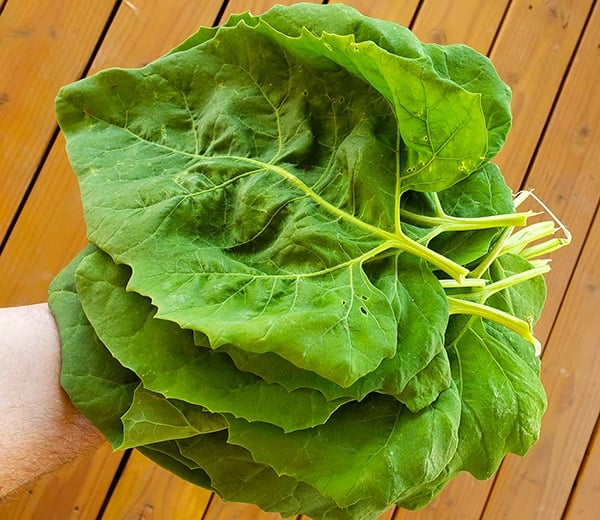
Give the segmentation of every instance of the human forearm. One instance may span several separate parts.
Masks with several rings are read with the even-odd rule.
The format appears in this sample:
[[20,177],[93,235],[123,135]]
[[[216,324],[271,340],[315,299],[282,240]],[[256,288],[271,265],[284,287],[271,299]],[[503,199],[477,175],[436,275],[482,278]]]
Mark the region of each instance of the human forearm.
[[101,444],[102,438],[95,428],[80,414],[75,410],[59,383],[60,359],[60,342],[54,320],[46,304],[0,309],[0,497],[45,474],[52,471],[81,454]]

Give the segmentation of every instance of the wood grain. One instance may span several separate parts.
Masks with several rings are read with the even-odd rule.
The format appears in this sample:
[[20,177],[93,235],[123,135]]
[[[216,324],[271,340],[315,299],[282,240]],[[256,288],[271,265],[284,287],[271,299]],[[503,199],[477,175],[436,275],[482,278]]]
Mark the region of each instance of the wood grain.
[[[298,2],[295,0],[229,0],[223,14],[221,21],[224,23],[231,14],[238,14],[249,10],[253,15],[259,15],[264,13],[276,4],[285,5],[290,5]],[[321,0],[307,0],[312,3],[321,3]]]
[[279,520],[282,518],[280,514],[264,512],[258,506],[233,502],[225,502],[216,495],[214,495],[202,520]]
[[553,256],[552,271],[547,277],[549,295],[542,318],[536,327],[536,334],[543,343],[547,338],[591,222],[600,191],[600,176],[598,172],[598,151],[600,147],[600,75],[600,53],[598,47],[600,40],[600,8],[596,6],[571,67],[526,182],[524,187],[534,189],[536,193],[566,225],[573,235],[573,244]]
[[51,0],[38,0],[34,2],[12,1],[7,3],[0,18],[0,60],[3,72],[0,76],[0,187],[0,242],[2,241],[56,128],[54,113],[54,98],[58,90],[64,83],[74,81],[80,77],[100,36],[114,5],[114,0],[102,0],[89,3],[72,0],[58,2]]
[[47,300],[48,285],[54,277],[86,243],[85,230],[77,181],[71,170],[64,149],[64,137],[60,134],[48,157],[43,170],[34,188],[15,228],[0,258],[0,275],[4,281],[3,289],[0,293],[0,306],[12,306],[43,302]]
[[[67,520],[95,518],[99,512],[105,495],[109,487],[110,483],[122,457],[122,453],[114,453],[107,443],[96,452],[82,457],[71,463],[66,465],[59,471],[46,476],[22,490],[16,495],[0,505],[0,520]],[[77,489],[78,493],[65,493],[60,490],[67,490],[72,488]]]
[[197,520],[202,517],[211,496],[210,492],[183,480],[152,462],[137,451],[133,451],[103,515],[101,520],[159,520],[163,519],[176,520]]
[[590,443],[584,464],[583,464],[577,479],[565,517],[566,520],[596,520],[600,507],[600,428],[597,423],[595,434]]
[[399,0],[393,1],[387,0],[375,2],[371,0],[330,0],[330,3],[342,3],[359,10],[362,14],[376,18],[388,20],[405,26],[409,26],[415,14],[419,3],[418,0]]
[[458,2],[450,0],[431,0],[424,3],[419,11],[413,30],[422,41],[443,44],[466,44],[484,54],[488,53],[508,4],[508,0],[485,0],[478,2]]
[[[56,274],[85,244],[85,233],[78,188],[64,149],[64,141],[61,136],[51,150],[47,161],[0,258],[0,275],[6,282],[0,295],[0,305],[18,305],[46,301],[47,285]],[[199,25],[210,25],[214,22],[221,4],[220,0],[192,3],[183,0],[171,1],[168,5],[158,0],[137,0],[135,4],[127,3],[122,4],[90,69],[90,73],[109,67],[137,67],[162,55],[195,31]],[[146,34],[159,35],[148,39]]]
[[490,56],[500,75],[512,88],[513,126],[504,147],[498,156],[497,161],[512,189],[518,190],[535,151],[585,22],[588,16],[592,2],[588,0],[532,0],[512,2]]

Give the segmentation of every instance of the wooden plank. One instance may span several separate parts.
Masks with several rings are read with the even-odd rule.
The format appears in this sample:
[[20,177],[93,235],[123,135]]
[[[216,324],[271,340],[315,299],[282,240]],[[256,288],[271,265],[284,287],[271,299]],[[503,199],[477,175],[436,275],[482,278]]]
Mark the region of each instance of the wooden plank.
[[547,277],[549,295],[542,318],[536,327],[536,336],[544,343],[548,335],[578,256],[600,194],[600,177],[598,173],[598,151],[600,147],[600,129],[597,124],[600,119],[600,78],[597,73],[600,68],[600,54],[597,47],[600,36],[600,9],[597,5],[575,58],[534,163],[526,182],[526,187],[535,189],[536,193],[567,226],[573,235],[573,244],[553,255],[552,270]]
[[576,44],[592,4],[591,0],[558,0],[551,2],[543,0],[532,0],[512,3],[490,56],[501,77],[511,86],[513,94],[512,108],[514,117],[513,124],[506,143],[499,155],[497,161],[513,190],[517,191],[535,150]]
[[[3,277],[0,305],[14,305],[45,301],[48,283],[54,276],[85,243],[85,233],[77,185],[64,151],[64,141],[60,138],[53,148],[3,254],[0,257],[0,271]],[[91,72],[111,66],[138,66],[164,53],[195,31],[198,26],[212,24],[221,6],[221,0],[216,0],[197,3],[184,0],[172,0],[168,5],[157,0],[137,0],[134,4],[130,2],[123,3],[92,66]],[[112,473],[103,474],[102,455],[98,455],[91,464],[81,463],[91,479],[96,479],[99,486],[96,494],[81,486],[81,480],[69,480],[66,476],[56,475],[57,483],[52,492],[62,496],[65,501],[103,500],[105,492],[112,479]],[[44,506],[40,500],[40,510],[51,509],[48,503]],[[34,488],[34,494],[44,493]],[[76,27],[79,20],[71,20]],[[144,37],[150,33],[154,37]]]
[[90,74],[109,67],[141,67],[164,54],[193,34],[201,26],[213,26],[224,0],[204,0],[200,2],[192,2],[185,0],[170,0],[166,3],[162,0],[136,0],[123,2],[121,7],[107,35],[105,44],[101,46],[91,67]]
[[[393,507],[387,511],[379,516],[378,520],[392,520],[396,517],[394,515],[395,511],[395,508]],[[309,516],[301,515],[298,520],[310,520]]]
[[41,174],[0,259],[0,275],[3,279],[3,289],[0,293],[0,306],[12,306],[43,302],[47,300],[48,285],[52,279],[86,243],[85,230],[77,181],[70,168],[64,149],[64,139],[61,133],[51,151]]
[[[64,142],[61,137],[52,150],[19,220],[0,258],[0,274],[6,282],[0,295],[0,305],[18,305],[45,301],[48,284],[55,275],[85,243],[85,233],[77,184],[64,151]],[[213,0],[199,3],[183,0],[171,1],[168,5],[158,0],[139,0],[134,4],[124,1],[91,68],[91,73],[111,66],[136,67],[148,62],[165,53],[195,31],[199,25],[212,25],[221,5],[221,0]]]
[[39,0],[35,2],[12,1],[7,3],[0,18],[0,60],[3,72],[0,76],[0,170],[2,177],[0,188],[0,243],[3,238],[56,128],[54,113],[54,96],[61,85],[79,78],[114,6],[114,0],[105,0],[88,3],[75,0],[66,0],[58,3],[52,0]]
[[392,21],[405,26],[409,26],[417,9],[419,2],[418,0],[387,0],[375,2],[371,0],[330,0],[330,3],[343,3],[357,9],[367,16]]
[[575,489],[572,493],[568,509],[565,516],[565,520],[597,520],[600,509],[600,429],[598,424],[595,433],[590,444],[590,448],[579,476],[578,476]]
[[265,512],[256,506],[248,504],[232,502],[225,502],[214,493],[213,497],[208,507],[202,520],[280,520],[282,517],[278,514]]
[[[290,5],[298,2],[296,0],[230,0],[227,5],[220,22],[225,22],[231,14],[238,14],[249,10],[253,15],[259,15],[270,9],[272,7],[277,4],[282,5]],[[308,0],[309,2],[316,3],[321,3],[321,0]]]
[[[569,248],[555,255],[553,270],[548,277],[549,297],[544,314],[536,330],[538,337],[543,340],[548,337],[572,270],[578,259],[583,241],[590,223],[591,212],[597,203],[600,191],[600,181],[596,175],[597,151],[600,145],[600,132],[596,124],[600,117],[600,106],[597,71],[600,66],[597,46],[600,36],[600,10],[597,6],[588,26],[535,163],[527,182],[529,186],[535,186],[538,194],[563,219],[574,234],[574,242]],[[550,410],[544,423],[540,444],[523,460],[510,459],[502,468],[486,514],[503,514],[514,501],[531,504],[538,502],[539,518],[560,513],[576,472],[577,455],[570,450],[581,450],[585,443],[586,430],[595,419],[593,410],[586,423],[582,408],[587,405],[584,395],[578,396],[577,410],[568,409],[569,416],[565,417],[560,408],[566,407],[569,401],[569,391],[555,389],[565,379],[574,380],[568,367],[573,355],[569,346],[580,346],[577,337],[573,335],[572,328],[582,328],[576,333],[587,334],[592,342],[597,336],[593,320],[573,322],[561,314],[553,332],[562,339],[551,336],[548,350],[543,357],[544,375],[551,361],[560,366],[554,377],[545,376],[544,380],[549,392]],[[582,361],[577,380],[587,377],[594,377],[586,361]],[[570,309],[572,299],[563,304],[563,313]],[[593,515],[592,511],[583,509],[582,514]],[[545,494],[540,491],[545,485],[549,489]],[[590,301],[583,301],[581,305],[591,305]],[[515,496],[517,484],[520,492]],[[563,340],[569,347],[562,347]]]
[[395,508],[390,508],[387,512],[383,513],[379,518],[379,520],[391,520],[394,518]]
[[103,515],[101,520],[137,520],[142,518],[146,520],[158,519],[181,520],[196,520],[202,517],[211,497],[211,492],[183,480],[152,462],[137,451],[133,451],[126,465],[125,470],[118,483]]
[[[96,452],[82,457],[67,465],[58,472],[46,476],[40,480],[21,490],[20,494],[8,499],[6,503],[0,504],[0,519],[6,520],[27,519],[62,520],[81,518],[96,518],[109,485],[122,457],[122,453],[114,453],[107,443]],[[61,490],[75,488],[80,491],[76,494],[59,492]]]
[[549,405],[543,422],[541,438],[524,459],[509,457],[503,463],[484,513],[486,518],[519,518],[537,519],[560,518],[567,503],[573,482],[577,474],[600,411],[600,339],[597,328],[597,310],[600,303],[600,212],[590,232],[542,360],[542,380],[547,390]]
[[493,480],[479,481],[467,473],[461,473],[447,485],[441,493],[428,506],[416,511],[410,511],[398,508],[393,520],[437,520],[451,518],[471,520],[480,519],[480,511],[485,507],[485,500],[491,488]]
[[478,2],[458,2],[450,0],[430,0],[425,2],[419,11],[413,30],[422,41],[444,44],[464,43],[484,54],[488,53],[509,1],[485,0]]

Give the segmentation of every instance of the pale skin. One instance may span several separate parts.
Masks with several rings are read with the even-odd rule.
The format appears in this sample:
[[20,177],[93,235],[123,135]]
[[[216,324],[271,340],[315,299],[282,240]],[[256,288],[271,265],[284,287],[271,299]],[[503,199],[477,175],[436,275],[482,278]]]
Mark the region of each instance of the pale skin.
[[104,441],[100,434],[73,406],[60,385],[59,375],[61,354],[56,323],[46,303],[27,306],[0,309],[0,498],[16,492],[25,485],[73,460],[79,456],[100,446]]

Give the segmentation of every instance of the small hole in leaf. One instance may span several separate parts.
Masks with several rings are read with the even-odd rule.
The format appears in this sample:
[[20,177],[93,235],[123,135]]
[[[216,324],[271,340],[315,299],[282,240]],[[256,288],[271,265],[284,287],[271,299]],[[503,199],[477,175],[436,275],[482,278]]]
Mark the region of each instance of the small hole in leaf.
[[341,302],[344,307],[346,304],[346,300],[342,300]]
[[363,315],[367,315],[368,313],[367,309],[366,308],[361,306],[360,309],[360,310]]

